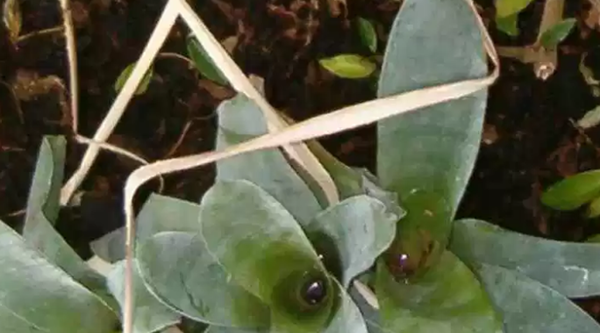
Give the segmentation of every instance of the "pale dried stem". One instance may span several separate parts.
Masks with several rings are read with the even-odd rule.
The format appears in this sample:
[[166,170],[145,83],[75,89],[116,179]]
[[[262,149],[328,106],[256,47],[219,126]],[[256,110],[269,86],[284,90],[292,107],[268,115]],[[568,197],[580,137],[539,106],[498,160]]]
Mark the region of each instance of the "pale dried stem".
[[16,41],[17,43],[21,43],[31,38],[32,38],[45,35],[62,33],[65,29],[64,26],[59,26],[51,28],[36,31],[23,35],[19,36]]
[[[564,5],[564,0],[546,0],[538,34],[535,45],[539,47],[541,38],[544,33],[553,26],[561,21],[563,17]],[[558,60],[556,49],[548,50],[542,48],[538,58],[534,63],[534,71],[537,77],[543,80],[545,80],[555,72]]]
[[78,63],[77,59],[75,35],[69,0],[60,0],[61,9],[63,18],[64,31],[66,42],[67,54],[69,66],[69,79],[71,108],[72,130],[74,134],[78,134],[78,110],[79,104],[78,81]]
[[[166,5],[146,47],[129,77],[93,137],[93,141],[98,142],[105,142],[113,131],[129,102],[132,98],[143,77],[150,67],[153,61],[168,35],[178,16],[178,6],[177,2],[170,1]],[[81,163],[78,168],[64,186],[61,192],[61,205],[65,205],[86,176],[99,152],[99,146],[95,145],[90,145],[85,153]]]

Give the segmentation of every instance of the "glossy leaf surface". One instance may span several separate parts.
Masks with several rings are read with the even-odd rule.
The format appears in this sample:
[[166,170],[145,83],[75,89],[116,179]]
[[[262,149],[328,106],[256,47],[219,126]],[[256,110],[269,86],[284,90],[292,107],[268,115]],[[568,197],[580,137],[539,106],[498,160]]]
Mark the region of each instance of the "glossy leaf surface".
[[319,62],[321,66],[333,74],[342,78],[355,79],[365,78],[372,74],[376,69],[376,64],[367,58],[356,54],[340,54],[329,58],[320,59]]
[[579,243],[558,241],[525,235],[507,230],[483,221],[470,219],[456,221],[453,230],[452,238],[449,248],[458,256],[469,265],[483,263],[517,271],[548,286],[569,297],[583,297],[600,294],[600,244]]

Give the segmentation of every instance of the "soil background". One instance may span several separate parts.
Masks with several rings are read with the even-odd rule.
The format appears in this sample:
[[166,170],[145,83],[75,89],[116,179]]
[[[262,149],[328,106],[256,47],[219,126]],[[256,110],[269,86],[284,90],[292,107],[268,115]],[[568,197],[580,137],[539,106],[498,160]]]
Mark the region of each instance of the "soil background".
[[[572,124],[599,104],[579,69],[582,54],[587,54],[586,64],[600,79],[600,33],[584,24],[590,10],[588,1],[566,1],[565,17],[576,17],[579,23],[559,48],[558,69],[547,81],[536,79],[531,65],[502,57],[500,78],[490,90],[484,137],[475,170],[459,212],[459,216],[480,218],[523,233],[561,240],[580,241],[600,231],[600,220],[582,218],[582,212],[560,213],[541,206],[539,197],[544,188],[568,175],[600,167],[600,130],[594,128],[584,131]],[[318,59],[342,53],[371,54],[361,42],[356,29],[356,17],[374,21],[379,38],[377,54],[381,60],[387,35],[401,3],[391,0],[348,0],[337,9],[317,0],[204,0],[190,2],[217,38],[221,40],[234,36],[238,41],[231,54],[244,71],[264,78],[266,96],[272,104],[298,121],[339,108],[376,98],[372,79],[351,80],[338,78],[319,67]],[[0,29],[0,200],[0,219],[17,229],[21,226],[32,174],[43,135],[65,135],[70,139],[65,172],[68,177],[78,165],[85,148],[72,139],[68,89],[68,65],[62,33],[38,35],[16,42],[11,41],[9,31],[2,25]],[[171,54],[186,54],[187,29],[180,23],[171,33],[154,66],[154,75],[146,92],[132,101],[109,142],[135,152],[149,160],[186,155],[213,149],[215,129],[215,109],[222,100],[232,97],[234,92],[199,76],[188,64]],[[114,83],[123,69],[138,58],[165,3],[161,0],[72,0],[72,10],[76,28],[80,89],[80,133],[91,138],[115,98]],[[57,229],[83,257],[90,257],[89,242],[121,226],[123,221],[120,205],[124,180],[137,165],[128,159],[102,152],[83,185],[81,206],[62,209]],[[321,140],[325,147],[347,164],[375,169],[375,127],[369,126]],[[491,0],[476,1],[496,45],[524,46],[535,42],[544,1],[536,1],[519,15],[519,36],[511,37],[497,30],[493,22],[494,12]],[[214,180],[213,166],[166,176],[163,194],[196,201]],[[23,16],[22,35],[63,25],[57,0],[19,0]],[[600,321],[600,302],[596,299],[577,301],[587,311]],[[157,181],[143,188],[139,201],[157,188]]]

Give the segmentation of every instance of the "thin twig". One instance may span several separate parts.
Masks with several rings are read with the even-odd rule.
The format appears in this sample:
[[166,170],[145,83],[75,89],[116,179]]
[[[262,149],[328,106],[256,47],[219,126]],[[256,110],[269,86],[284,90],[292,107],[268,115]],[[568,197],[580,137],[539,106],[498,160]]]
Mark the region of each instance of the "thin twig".
[[70,95],[71,105],[71,110],[72,130],[74,134],[78,134],[78,108],[79,104],[78,81],[78,70],[77,72],[78,65],[76,47],[75,35],[69,0],[60,0],[61,8],[63,19],[69,68]]
[[182,55],[176,53],[166,52],[162,52],[158,54],[156,58],[161,58],[165,59],[169,58],[174,59],[178,59],[183,61],[187,63],[191,68],[195,68],[195,66],[194,62],[190,59]]
[[180,147],[192,124],[192,121],[188,121],[185,125],[177,141],[163,158],[164,159],[171,157],[177,150]]
[[55,34],[62,33],[64,30],[64,26],[58,26],[56,27],[34,31],[30,33],[23,35],[19,36],[16,41],[17,43],[21,43],[31,38],[50,34]]

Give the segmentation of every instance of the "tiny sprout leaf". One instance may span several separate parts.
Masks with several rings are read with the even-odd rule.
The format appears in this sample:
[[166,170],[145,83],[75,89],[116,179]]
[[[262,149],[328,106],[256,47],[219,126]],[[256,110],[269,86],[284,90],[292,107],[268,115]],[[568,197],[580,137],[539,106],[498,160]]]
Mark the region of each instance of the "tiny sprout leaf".
[[423,276],[416,280],[407,280],[398,282],[390,273],[383,262],[379,261],[377,267],[376,292],[379,301],[380,309],[381,325],[384,332],[405,333],[454,332],[479,332],[502,333],[502,324],[483,288],[469,269],[456,257],[447,250],[440,258],[437,265],[432,266]]
[[[137,63],[133,63],[129,65],[121,72],[114,85],[114,90],[118,93],[122,89],[133,70],[136,64]],[[147,90],[151,80],[154,74],[152,66],[144,76],[137,89],[134,95],[140,95],[144,94]]]
[[194,64],[199,73],[203,76],[212,81],[221,85],[227,85],[228,81],[211,60],[206,52],[193,34],[187,37],[187,51],[188,55]]
[[357,79],[368,77],[370,75],[376,70],[376,64],[367,58],[354,54],[342,54],[329,58],[320,59],[319,62],[321,66],[330,72],[342,78]]
[[202,198],[200,215],[201,233],[209,250],[230,276],[232,280],[256,296],[269,306],[271,311],[271,326],[274,331],[282,331],[292,333],[309,332],[320,332],[331,315],[336,287],[327,273],[313,247],[292,215],[274,198],[259,187],[245,180],[224,181],[220,180]]
[[589,203],[586,213],[586,217],[589,218],[595,218],[599,216],[600,216],[600,197],[598,197],[594,199]]
[[518,35],[519,34],[518,25],[518,16],[517,14],[505,17],[497,17],[495,21],[497,29],[504,32],[509,35],[514,37]]
[[[134,289],[133,294],[135,298],[134,303],[134,320],[133,327],[135,333],[152,333],[178,323],[180,317],[178,314],[166,307],[155,298],[146,288],[138,270],[137,265],[134,265],[133,278],[133,285]],[[120,261],[113,266],[113,270],[109,273],[107,280],[108,288],[118,301],[122,309],[124,304],[124,287],[125,265],[125,261]]]
[[228,275],[208,251],[203,241],[197,233],[185,232],[160,232],[142,242],[138,250],[137,257],[142,278],[147,286],[160,301],[172,309],[193,320],[216,325],[243,328],[268,327],[268,308],[255,297],[233,282]]
[[496,0],[495,4],[496,8],[496,18],[502,18],[513,15],[517,14],[527,7],[533,0]]
[[481,220],[466,219],[455,222],[449,247],[452,251],[469,265],[488,264],[515,270],[554,289],[568,297],[584,297],[600,294],[600,244],[594,244],[567,242],[546,239],[522,234],[504,229]]
[[567,211],[574,210],[589,202],[600,195],[600,170],[591,170],[568,177],[550,186],[541,196],[541,202],[545,205],[557,210]]
[[372,52],[377,52],[377,35],[374,27],[372,23],[368,20],[359,16],[357,19],[357,24],[359,35],[363,44]]
[[13,43],[15,43],[20,35],[22,24],[22,15],[19,0],[5,0],[3,10],[3,21],[9,33],[10,38]]
[[[228,180],[245,179],[259,186],[280,202],[294,217],[302,225],[309,223],[322,209],[317,199],[309,187],[290,165],[282,152],[278,149],[268,149],[244,154],[216,162],[218,180]],[[243,94],[239,94],[234,98],[224,102],[217,108],[219,125],[217,135],[216,149],[221,150],[233,145],[238,144],[255,137],[268,133],[267,125],[263,113],[257,105]]]
[[24,225],[22,234],[25,241],[43,254],[49,261],[62,269],[77,281],[102,296],[107,296],[107,292],[104,286],[104,278],[88,266],[53,227],[58,217],[59,209],[59,198],[63,177],[64,163],[66,151],[66,141],[64,137],[56,136],[45,136],[40,147],[39,153],[28,198]]
[[543,47],[547,49],[551,49],[555,48],[558,44],[568,36],[577,21],[575,18],[569,18],[562,21],[552,26],[544,32],[540,38],[540,43]]
[[0,276],[0,292],[2,299],[0,309],[0,331],[7,332],[32,333],[36,332],[59,333],[69,332],[74,333],[112,333],[114,328],[118,323],[116,314],[98,297],[76,282],[62,270],[54,266],[46,260],[44,256],[25,243],[19,235],[0,221],[0,265],[2,269]]
[[329,271],[336,275],[346,290],[352,279],[372,266],[378,256],[386,250],[394,239],[397,216],[388,212],[385,205],[380,201],[365,195],[358,195],[345,200],[327,209],[317,216],[314,221],[306,227],[306,231]]
[[502,314],[505,332],[512,333],[562,333],[567,332],[596,333],[600,331],[600,327],[595,320],[567,298],[553,289],[527,277],[516,271],[496,266],[484,264],[476,264],[474,269],[496,307]]

